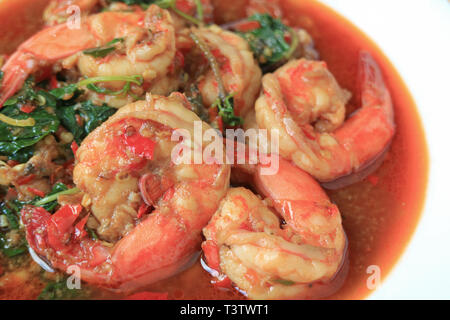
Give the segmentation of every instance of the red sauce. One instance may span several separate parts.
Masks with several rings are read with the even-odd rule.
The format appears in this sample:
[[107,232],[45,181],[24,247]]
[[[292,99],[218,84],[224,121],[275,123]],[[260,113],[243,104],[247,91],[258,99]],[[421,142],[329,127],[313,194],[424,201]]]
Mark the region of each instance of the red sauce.
[[[368,50],[377,60],[383,71],[394,102],[397,131],[390,150],[384,163],[378,170],[363,181],[354,185],[340,190],[328,192],[331,198],[339,207],[343,217],[343,222],[349,241],[349,268],[348,275],[341,289],[329,298],[336,299],[358,299],[366,297],[370,292],[366,284],[369,275],[365,272],[370,265],[377,265],[381,270],[381,278],[384,280],[403,252],[419,221],[424,202],[428,173],[428,153],[423,128],[413,100],[405,85],[395,69],[375,44],[348,21],[327,7],[312,0],[287,0],[282,2],[284,11],[291,24],[305,28],[312,35],[322,59],[326,61],[329,68],[336,77],[340,85],[354,93],[349,111],[358,106],[358,85],[356,81],[358,54],[361,49]],[[40,23],[41,12],[47,0],[17,0],[0,2],[0,29],[2,33],[0,40],[0,52],[8,53],[35,30]],[[234,299],[245,298],[236,291],[220,291],[211,284],[211,278],[198,262],[193,267],[178,275],[150,286],[148,291],[169,292],[169,299]],[[13,275],[11,280],[5,282],[5,276],[0,276],[0,298],[10,298],[35,299],[43,285],[37,271],[30,275]],[[96,290],[93,298],[116,297],[106,291]],[[19,288],[17,292],[8,288]]]

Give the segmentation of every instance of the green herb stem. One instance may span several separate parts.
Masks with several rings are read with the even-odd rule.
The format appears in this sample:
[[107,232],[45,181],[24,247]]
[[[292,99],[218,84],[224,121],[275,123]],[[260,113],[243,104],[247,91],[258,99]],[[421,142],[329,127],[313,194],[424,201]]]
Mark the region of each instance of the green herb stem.
[[65,195],[72,195],[80,192],[81,191],[77,188],[74,188],[67,190],[56,193],[43,198],[35,202],[34,205],[39,206],[41,206],[53,201],[57,200],[58,196]]

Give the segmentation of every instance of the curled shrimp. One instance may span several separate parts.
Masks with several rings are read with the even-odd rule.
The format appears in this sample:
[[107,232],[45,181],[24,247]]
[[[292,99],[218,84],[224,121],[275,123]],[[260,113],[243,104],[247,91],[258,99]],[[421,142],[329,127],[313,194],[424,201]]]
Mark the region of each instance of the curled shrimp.
[[[234,111],[237,116],[245,116],[253,107],[260,89],[262,73],[251,51],[247,42],[241,37],[231,32],[224,30],[217,26],[210,26],[212,27],[193,29],[192,32],[206,44],[219,65],[221,79],[225,90],[234,97]],[[197,77],[198,88],[205,104],[209,107],[213,105],[217,100],[219,96],[219,85],[214,71],[209,68],[206,72]],[[196,59],[198,65],[202,65],[197,61],[202,61],[203,57],[199,58],[198,55]],[[197,71],[202,69],[197,67]]]
[[394,114],[391,98],[380,69],[369,53],[363,51],[360,56],[360,78],[362,106],[345,120],[345,105],[349,97],[348,92],[340,88],[332,75],[326,68],[326,63],[303,60],[292,61],[275,72],[264,76],[262,93],[255,105],[257,125],[261,128],[277,128],[280,135],[280,154],[294,163],[330,188],[342,187],[360,180],[376,168],[390,144],[395,132]]
[[245,188],[230,189],[220,206],[208,225],[203,231],[206,239],[202,246],[210,270],[218,279],[219,284],[223,286],[231,283],[251,299],[271,299],[316,298],[329,295],[338,288],[342,277],[336,277],[345,259],[346,238],[341,222],[341,218],[338,208],[332,203],[316,181],[308,174],[281,158],[279,170],[275,175],[265,176],[261,174],[261,164],[252,169],[253,182],[258,191],[267,198],[262,200]]
[[[76,165],[74,171],[74,183],[83,193],[59,200],[65,205],[53,215],[38,207],[27,206],[22,213],[22,220],[26,227],[27,239],[32,249],[56,268],[64,271],[72,265],[79,266],[82,280],[105,287],[121,291],[131,290],[170,276],[182,270],[197,256],[200,248],[202,230],[216,210],[229,185],[230,168],[222,158],[211,164],[187,164],[173,160],[180,155],[175,149],[178,143],[171,138],[175,130],[186,130],[193,135],[195,121],[201,120],[184,105],[188,102],[181,99],[180,95],[174,94],[167,98],[159,96],[148,96],[146,101],[140,101],[126,106],[95,130],[85,139],[76,153]],[[86,234],[85,225],[94,230],[100,239],[94,239]],[[206,123],[201,123],[204,130],[211,129]],[[203,149],[212,142],[204,140]],[[199,152],[192,144],[192,153]]]
[[[21,45],[18,49],[8,60],[2,68],[4,75],[0,95],[0,106],[20,88],[28,76],[40,72],[46,67],[70,69],[76,66],[82,76],[93,77],[124,76],[141,76],[144,82],[142,88],[160,94],[167,94],[175,88],[172,84],[161,87],[161,83],[166,83],[174,64],[175,50],[175,37],[173,23],[169,13],[155,5],[151,5],[146,11],[130,12],[104,12],[90,16],[82,20],[79,28],[73,28],[67,23],[44,29],[33,36]],[[130,102],[131,96],[112,96],[107,93],[105,99],[111,106],[119,107]],[[118,47],[112,47],[107,55],[99,57],[89,53],[85,50],[104,46],[114,40]],[[125,85],[122,81],[110,81],[100,84],[104,90],[117,90]],[[94,100],[103,98],[103,94],[90,97]]]

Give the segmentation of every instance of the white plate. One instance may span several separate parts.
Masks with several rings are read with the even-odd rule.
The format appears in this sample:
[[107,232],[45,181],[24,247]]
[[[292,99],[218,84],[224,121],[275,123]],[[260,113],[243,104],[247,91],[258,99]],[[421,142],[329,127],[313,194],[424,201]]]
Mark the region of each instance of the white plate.
[[450,299],[450,293],[450,215],[450,142],[450,3],[445,0],[364,0],[321,0],[326,4],[350,20],[376,42],[394,65],[407,85],[417,104],[424,125],[430,153],[430,176],[424,212],[417,229],[400,260],[380,287],[368,297],[372,299]]

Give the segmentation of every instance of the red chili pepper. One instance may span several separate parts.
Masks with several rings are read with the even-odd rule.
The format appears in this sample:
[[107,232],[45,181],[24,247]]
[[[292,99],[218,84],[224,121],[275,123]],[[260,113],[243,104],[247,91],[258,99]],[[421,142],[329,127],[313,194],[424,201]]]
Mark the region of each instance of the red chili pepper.
[[83,126],[83,120],[81,116],[77,114],[76,116],[75,114],[75,117],[76,121],[79,126]]
[[212,269],[217,270],[215,271],[220,271],[220,263],[219,250],[217,245],[214,241],[210,240],[206,240],[208,241],[203,242],[201,246],[204,254],[206,258],[208,266]]
[[313,140],[317,139],[316,138],[315,135],[310,132],[307,128],[302,128],[302,131],[308,139]]
[[163,200],[166,201],[170,200],[173,196],[175,191],[173,187],[172,187],[166,191],[163,197]]
[[50,79],[50,89],[55,89],[59,87],[59,84],[57,80],[56,75],[52,75]]
[[32,181],[36,176],[35,174],[29,174],[31,175],[23,176],[17,179],[17,181],[16,181],[18,185],[23,185],[28,183]]
[[69,160],[64,163],[63,164],[63,168],[66,169],[73,169],[74,161],[72,158],[71,160]]
[[127,135],[126,132],[123,136],[125,145],[130,148],[133,153],[141,157],[151,160],[153,159],[153,154],[156,143],[152,140],[143,136],[139,133],[135,133],[131,135]]
[[183,53],[181,51],[177,50],[175,56],[176,66],[180,68],[183,68],[185,64],[185,59]]
[[19,164],[21,164],[17,161],[13,160],[8,160],[7,162],[8,166],[13,167]]
[[89,217],[89,214],[88,214],[75,225],[75,233],[74,231],[75,236],[75,240],[80,240],[86,236],[87,234],[85,227],[87,221]]
[[238,31],[245,32],[251,31],[262,27],[258,21],[246,21],[244,22],[239,23],[233,27]]
[[23,105],[20,107],[20,111],[21,111],[28,114],[29,113],[30,113],[34,111],[36,107],[31,105],[25,104],[27,105]]
[[183,12],[188,14],[191,13],[191,12],[194,7],[194,3],[193,5],[192,1],[184,0],[176,0],[176,4],[175,5],[177,9]]
[[10,188],[12,187],[8,188],[7,194],[6,194],[5,198],[8,199],[12,199],[17,198],[18,194],[17,190],[14,188]]
[[71,149],[74,155],[76,155],[76,153],[79,147],[77,143],[74,141],[71,143]]
[[53,248],[57,250],[64,250],[66,243],[63,241],[68,238],[66,234],[72,231],[72,226],[78,217],[82,210],[82,205],[64,205],[54,214],[50,218],[47,223],[47,229],[48,239],[49,245]]
[[45,193],[42,191],[38,189],[30,187],[28,187],[27,190],[32,193],[40,197],[45,197]]
[[138,211],[138,213],[137,218],[139,219],[145,214],[149,211],[148,210],[150,207],[144,203],[142,203]]
[[127,297],[122,300],[168,300],[168,293],[148,292],[141,292],[134,294]]

